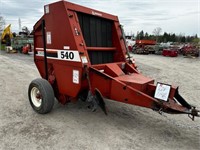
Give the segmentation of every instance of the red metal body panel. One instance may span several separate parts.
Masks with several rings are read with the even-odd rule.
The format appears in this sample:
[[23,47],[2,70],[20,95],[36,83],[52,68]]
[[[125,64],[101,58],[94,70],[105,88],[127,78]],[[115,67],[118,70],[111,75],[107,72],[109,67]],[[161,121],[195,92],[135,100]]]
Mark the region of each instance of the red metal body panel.
[[106,74],[108,74],[112,76],[113,77],[124,76],[125,75],[123,71],[121,69],[117,64],[106,64],[104,72],[106,72]]
[[132,73],[134,74],[128,75],[120,76],[116,78],[115,79],[120,81],[140,91],[145,92],[146,92],[147,88],[147,84],[150,83],[152,83],[153,85],[154,82],[155,81],[147,77],[143,76],[142,75],[137,73]]
[[[98,72],[98,69],[104,69],[102,68],[98,66],[99,67],[92,68],[94,69],[90,72],[91,76],[92,89],[99,88],[102,93],[105,97],[125,103],[132,104],[149,108],[154,108],[155,103],[157,103],[157,100],[146,94],[142,91],[140,91],[146,89],[145,92],[149,91],[148,90],[148,85],[154,81],[150,79],[145,77],[138,73],[132,73],[128,75],[124,75],[116,77],[113,77],[107,73],[110,73],[105,71],[103,72]],[[105,88],[101,85],[108,85],[110,86],[106,86],[106,90],[103,89]],[[132,68],[133,70],[134,72],[134,68]],[[129,76],[128,78],[126,77]]]
[[115,21],[118,21],[118,17],[107,13],[103,12],[93,9],[78,5],[73,3],[67,2],[64,3],[66,8],[73,11],[78,12],[86,13],[87,14],[96,16],[104,18]]

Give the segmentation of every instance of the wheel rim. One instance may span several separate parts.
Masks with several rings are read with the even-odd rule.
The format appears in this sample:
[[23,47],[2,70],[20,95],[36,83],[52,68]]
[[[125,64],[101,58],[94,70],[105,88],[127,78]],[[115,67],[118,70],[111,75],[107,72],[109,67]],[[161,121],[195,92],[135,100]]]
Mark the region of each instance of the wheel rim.
[[40,107],[42,103],[42,97],[40,92],[38,88],[34,87],[31,89],[31,100],[34,106],[36,107]]

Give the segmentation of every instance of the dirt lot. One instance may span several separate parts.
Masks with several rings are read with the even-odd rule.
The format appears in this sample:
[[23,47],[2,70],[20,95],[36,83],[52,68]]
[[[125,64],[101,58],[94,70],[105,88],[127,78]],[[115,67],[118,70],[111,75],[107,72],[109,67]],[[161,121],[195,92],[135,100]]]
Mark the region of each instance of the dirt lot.
[[[131,149],[138,150],[196,150],[200,148],[200,117],[193,122],[185,115],[168,115],[162,116],[152,110],[110,101],[106,101],[109,111],[109,115],[105,116],[100,109],[93,113],[88,110],[85,105],[81,102],[74,104],[69,104],[64,106],[56,102],[52,112],[45,115],[39,115],[33,111],[29,103],[27,93],[28,86],[31,81],[39,76],[31,56],[19,54],[6,54],[1,51],[0,58],[0,103],[0,149],[21,149],[19,150],[28,149],[53,149],[57,150],[60,149],[97,150],[118,150],[116,149],[125,150]],[[159,81],[180,86],[180,93],[191,103],[200,107],[200,59],[192,59],[180,57],[176,58],[165,57],[153,55],[134,55],[140,71],[144,74],[157,79]]]

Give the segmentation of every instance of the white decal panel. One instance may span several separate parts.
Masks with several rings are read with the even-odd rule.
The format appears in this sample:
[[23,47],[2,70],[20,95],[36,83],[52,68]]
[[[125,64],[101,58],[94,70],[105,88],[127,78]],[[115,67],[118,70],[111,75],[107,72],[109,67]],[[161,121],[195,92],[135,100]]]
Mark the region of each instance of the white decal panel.
[[169,85],[164,84],[160,83],[157,83],[156,89],[154,97],[156,98],[164,101],[168,101],[168,99],[170,92],[171,86]]
[[47,44],[51,44],[51,32],[47,32],[46,35],[47,33]]
[[64,46],[63,49],[68,50],[70,49],[70,46]]
[[[55,54],[52,56],[47,56],[47,58],[52,59],[63,60],[68,61],[81,62],[81,59],[78,51],[76,50],[66,50],[50,49],[46,49],[47,53],[50,52],[54,52],[51,54]],[[36,56],[44,56],[44,49],[42,48],[36,48],[37,51]],[[87,57],[85,61],[84,59],[84,62],[87,62]]]
[[80,58],[79,53],[78,51],[62,50],[58,50],[60,51],[57,51],[58,59],[70,61],[81,62]]
[[73,70],[73,83],[78,84],[79,84],[79,71],[77,70]]
[[82,63],[85,63],[83,64],[88,63],[87,57],[85,56],[81,56]]
[[38,51],[38,56],[44,56],[44,51]]
[[45,14],[48,14],[49,12],[49,5],[46,5],[45,8]]
[[94,11],[92,11],[92,15],[101,16],[102,16],[102,14],[98,12]]

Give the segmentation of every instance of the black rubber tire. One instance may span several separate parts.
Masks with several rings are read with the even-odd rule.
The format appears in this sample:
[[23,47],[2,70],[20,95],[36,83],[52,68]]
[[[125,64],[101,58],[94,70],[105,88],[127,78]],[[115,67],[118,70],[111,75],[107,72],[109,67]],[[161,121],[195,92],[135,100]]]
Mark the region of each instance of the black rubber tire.
[[[53,89],[49,82],[47,80],[39,78],[38,78],[34,80],[30,83],[29,87],[28,92],[29,101],[32,107],[36,112],[40,114],[44,114],[48,113],[52,110],[54,103],[54,98],[55,98]],[[41,99],[41,105],[38,107],[33,104],[31,97],[31,90],[35,87],[39,90],[41,97],[42,101]]]

